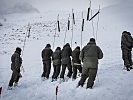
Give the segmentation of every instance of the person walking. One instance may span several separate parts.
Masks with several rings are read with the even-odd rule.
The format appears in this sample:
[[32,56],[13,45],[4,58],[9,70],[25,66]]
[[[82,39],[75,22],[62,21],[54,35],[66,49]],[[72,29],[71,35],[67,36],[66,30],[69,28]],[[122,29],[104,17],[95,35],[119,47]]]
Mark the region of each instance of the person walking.
[[50,72],[51,68],[51,59],[53,52],[51,49],[51,45],[49,44],[48,43],[44,49],[43,49],[41,54],[43,63],[43,72],[41,76],[42,78],[42,80],[48,79],[49,77]]
[[121,38],[121,46],[122,54],[122,58],[124,62],[124,66],[125,66],[127,71],[131,71],[129,70],[132,69],[133,62],[132,61],[132,53],[131,53],[133,46],[133,39],[130,32],[124,31],[123,32]]
[[72,54],[72,50],[69,43],[65,43],[67,44],[63,46],[65,47],[63,47],[61,56],[62,58],[62,70],[60,76],[61,81],[64,81],[64,76],[65,72],[67,66],[68,69],[68,72],[67,77],[70,78],[71,78],[72,72],[71,58],[70,57]]
[[77,71],[78,69],[79,73],[82,73],[81,60],[79,59],[80,51],[80,47],[78,45],[72,52],[72,61],[73,69],[73,73],[72,80],[75,80],[77,76]]
[[57,77],[59,76],[61,67],[61,48],[59,47],[57,47],[55,51],[54,53],[53,51],[52,58],[54,71],[52,77],[52,82],[55,81],[57,81]]
[[14,53],[11,57],[11,63],[12,61],[11,66],[12,74],[11,78],[9,82],[8,88],[10,91],[13,87],[13,85],[16,86],[18,85],[18,82],[19,80],[22,76],[20,72],[20,68],[22,64],[22,58],[20,57],[22,49],[21,51],[21,48],[17,47]]
[[83,63],[82,73],[80,81],[78,82],[78,86],[76,87],[80,86],[83,87],[84,83],[88,77],[87,87],[85,88],[89,88],[92,89],[92,88],[94,84],[95,78],[97,73],[98,67],[98,59],[102,59],[103,57],[103,53],[101,49],[99,49],[101,48],[97,46],[94,38],[90,38],[90,42],[84,47],[83,48],[81,51],[80,55],[80,59]]

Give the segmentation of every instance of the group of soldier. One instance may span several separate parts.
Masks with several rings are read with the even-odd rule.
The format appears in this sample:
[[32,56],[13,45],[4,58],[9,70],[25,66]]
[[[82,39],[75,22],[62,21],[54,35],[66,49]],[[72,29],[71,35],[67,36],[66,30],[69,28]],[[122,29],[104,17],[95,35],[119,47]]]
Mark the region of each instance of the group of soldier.
[[[73,80],[75,80],[77,76],[77,72],[78,70],[80,74],[81,72],[81,78],[78,83],[77,87],[79,86],[83,87],[84,83],[88,77],[88,80],[86,88],[92,88],[94,84],[95,78],[97,74],[98,66],[98,59],[102,59],[103,57],[103,53],[99,46],[96,45],[96,42],[94,38],[90,38],[90,39],[89,43],[80,50],[80,48],[78,45],[72,52],[72,50],[69,43],[67,43],[63,46],[63,50],[59,47],[57,47],[55,51],[52,51],[51,46],[50,44],[47,44],[45,48],[42,50],[41,54],[43,65],[43,72],[41,76],[42,80],[49,79],[49,77],[51,70],[51,64],[53,61],[53,67],[54,71],[52,77],[52,82],[55,81],[57,81],[58,77],[59,77],[61,81],[64,81],[66,68],[68,69],[67,78],[71,78],[71,76]],[[131,71],[129,70],[132,69],[132,56],[131,52],[133,47],[133,39],[130,32],[124,31],[122,34],[121,41],[122,57],[124,62],[124,66],[125,66],[127,71]],[[11,60],[12,61],[11,65],[11,69],[13,72],[9,84],[8,88],[11,89],[12,89],[14,83],[14,86],[17,86],[18,82],[20,77],[22,77],[20,73],[20,69],[22,62],[22,58],[20,57],[21,53],[21,48],[17,47],[15,53],[12,55]],[[81,63],[82,61],[83,65],[82,67]],[[71,59],[72,57],[72,61]]]
[[[51,59],[52,57],[54,72],[52,76],[52,81],[56,81],[60,73],[60,78],[63,82],[64,80],[64,76],[66,68],[66,67],[68,68],[68,72],[67,77],[70,78],[71,78],[71,75],[73,79],[76,79],[77,72],[77,68],[81,74],[82,73],[81,60],[79,58],[80,51],[80,47],[78,45],[75,49],[75,50],[72,51],[71,47],[70,47],[69,43],[66,43],[63,48],[62,51],[60,47],[57,47],[55,51],[53,52],[51,49],[51,48],[50,44],[47,44],[45,48],[42,51],[42,56],[43,66],[43,70],[42,79],[48,79],[49,77],[51,66]],[[72,64],[71,63],[71,56],[72,58]],[[61,67],[62,64],[62,69]],[[60,72],[61,69],[61,74]],[[73,64],[73,67],[72,65]]]
[[[81,79],[78,84],[78,86],[82,86],[83,87],[85,81],[88,76],[89,76],[88,82],[87,84],[87,88],[92,88],[97,73],[98,65],[98,59],[102,59],[103,57],[103,53],[101,49],[97,46],[94,38],[91,38],[89,43],[80,51],[80,47],[78,46],[72,51],[71,47],[70,47],[69,43],[67,43],[64,45],[62,51],[60,47],[57,47],[55,51],[53,52],[51,49],[51,48],[50,44],[47,44],[45,48],[42,50],[42,54],[43,68],[42,79],[48,79],[49,77],[51,66],[51,59],[52,57],[54,72],[52,76],[52,81],[56,81],[59,75],[60,80],[63,81],[64,81],[64,76],[66,68],[67,66],[68,71],[67,78],[71,78],[71,76],[73,80],[76,79],[77,75],[77,71],[78,69],[81,74],[82,72]],[[83,63],[83,68],[81,65],[81,60]],[[71,61],[71,56],[72,58],[72,64]],[[61,73],[60,74],[60,69],[62,69],[61,71]],[[62,66],[62,68],[60,67]]]

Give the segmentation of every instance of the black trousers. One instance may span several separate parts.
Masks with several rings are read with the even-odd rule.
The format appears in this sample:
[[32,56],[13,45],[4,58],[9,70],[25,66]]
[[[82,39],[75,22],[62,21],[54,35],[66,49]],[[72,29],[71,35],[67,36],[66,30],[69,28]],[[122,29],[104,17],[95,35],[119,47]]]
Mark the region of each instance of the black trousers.
[[81,65],[73,65],[73,79],[76,79],[77,74],[77,70],[79,70],[79,73],[82,73],[82,69]]
[[124,63],[124,64],[126,67],[130,67],[133,63],[132,62],[132,55],[130,50],[122,49],[122,56]]
[[52,77],[53,79],[57,79],[57,78],[59,75],[60,74],[61,64],[59,65],[53,65],[54,71]]
[[83,68],[82,75],[80,80],[78,84],[80,87],[80,85],[83,86],[85,81],[86,81],[87,77],[88,78],[87,87],[88,88],[92,87],[91,88],[93,87],[96,76],[97,72],[98,69],[96,68],[85,68],[85,70],[83,66]]
[[43,61],[43,70],[42,77],[50,78],[49,77],[49,76],[51,68],[51,60],[47,60],[49,61]]
[[62,72],[61,70],[60,78],[63,78],[64,80],[64,76],[65,72],[67,66],[68,69],[68,72],[67,77],[71,78],[72,72],[72,67],[71,63],[67,63],[69,64],[62,64]]
[[14,81],[16,83],[19,81],[20,77],[20,73],[18,71],[14,70],[13,70],[11,78],[9,82],[9,86],[13,86]]

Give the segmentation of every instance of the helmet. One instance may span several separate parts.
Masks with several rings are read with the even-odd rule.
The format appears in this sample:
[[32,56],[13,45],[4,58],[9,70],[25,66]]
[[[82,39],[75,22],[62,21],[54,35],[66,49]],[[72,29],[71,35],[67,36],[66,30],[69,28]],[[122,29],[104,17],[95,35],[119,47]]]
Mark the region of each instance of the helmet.
[[95,39],[94,38],[90,38],[90,42],[95,42]]
[[49,44],[47,44],[46,47],[51,47],[51,45]]
[[21,48],[17,47],[16,50],[17,51],[21,52],[22,51]]
[[61,48],[59,47],[57,47],[56,50],[61,50]]
[[78,46],[75,48],[80,50],[80,47]]

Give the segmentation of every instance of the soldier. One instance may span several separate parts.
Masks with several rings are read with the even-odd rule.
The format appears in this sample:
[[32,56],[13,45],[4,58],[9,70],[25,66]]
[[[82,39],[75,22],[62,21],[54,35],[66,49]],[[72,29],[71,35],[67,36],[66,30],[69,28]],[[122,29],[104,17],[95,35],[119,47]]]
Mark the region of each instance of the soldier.
[[67,44],[63,46],[65,47],[63,47],[61,56],[62,58],[62,70],[60,76],[61,80],[64,81],[64,76],[66,68],[67,67],[68,68],[68,72],[67,77],[70,78],[71,78],[72,72],[71,58],[70,57],[72,53],[72,50],[69,43],[65,43]]
[[41,54],[43,63],[43,72],[41,78],[42,76],[42,80],[50,78],[49,77],[49,76],[51,68],[51,59],[53,51],[51,49],[51,45],[49,44],[48,43],[44,49],[43,49]]
[[73,79],[76,79],[77,73],[77,68],[79,71],[79,73],[82,73],[81,60],[79,59],[80,51],[80,47],[78,45],[72,52],[72,59],[73,65],[72,63],[73,67]]
[[60,72],[61,64],[61,48],[59,47],[57,47],[55,51],[56,52],[53,52],[52,56],[53,64],[54,72],[52,76],[52,81],[56,81],[58,76]]
[[76,87],[81,86],[83,87],[84,83],[87,78],[88,77],[89,77],[88,80],[86,89],[87,88],[92,88],[94,84],[95,78],[97,73],[98,67],[98,59],[102,59],[103,57],[103,53],[101,49],[96,45],[95,40],[94,38],[90,38],[90,42],[83,48],[80,54],[80,59],[83,63],[82,73],[80,81],[78,82],[78,86]]
[[132,56],[131,52],[133,47],[133,39],[130,32],[124,31],[122,34],[121,40],[121,44],[122,56],[124,63],[125,68],[126,66],[127,71],[131,71],[129,70],[132,69],[133,62],[132,61]]
[[[18,85],[19,78],[21,78],[22,77],[20,73],[20,69],[22,62],[22,58],[20,57],[21,53],[21,48],[17,47],[15,52],[14,53],[11,57],[11,63],[12,61],[11,66],[11,70],[13,71],[12,74],[8,87],[9,90],[13,88],[13,83],[15,87],[16,86]],[[14,84],[14,82],[15,82],[15,83]]]

